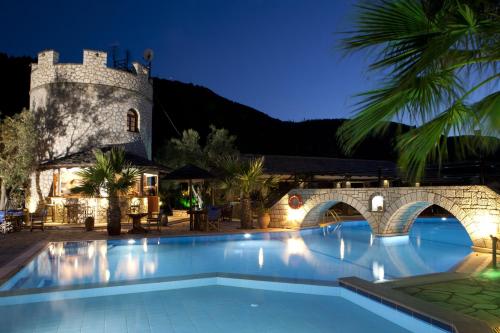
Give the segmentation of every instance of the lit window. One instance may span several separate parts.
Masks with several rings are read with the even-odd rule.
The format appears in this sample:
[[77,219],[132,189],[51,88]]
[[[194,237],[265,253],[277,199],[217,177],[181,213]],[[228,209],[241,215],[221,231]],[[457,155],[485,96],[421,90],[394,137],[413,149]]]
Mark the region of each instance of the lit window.
[[383,196],[379,195],[376,195],[372,198],[371,203],[371,210],[374,211],[383,211],[384,209],[384,200]]
[[131,109],[127,113],[127,130],[131,132],[138,132],[138,115],[136,111]]

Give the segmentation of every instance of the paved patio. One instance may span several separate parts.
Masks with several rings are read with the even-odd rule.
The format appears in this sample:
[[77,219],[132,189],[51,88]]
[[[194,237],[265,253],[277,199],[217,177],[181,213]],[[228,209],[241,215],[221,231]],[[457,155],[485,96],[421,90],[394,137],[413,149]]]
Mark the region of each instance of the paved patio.
[[500,271],[486,271],[486,273],[464,279],[439,283],[417,285],[398,289],[405,293],[428,302],[438,305],[443,308],[454,311],[485,321],[492,327],[500,327]]

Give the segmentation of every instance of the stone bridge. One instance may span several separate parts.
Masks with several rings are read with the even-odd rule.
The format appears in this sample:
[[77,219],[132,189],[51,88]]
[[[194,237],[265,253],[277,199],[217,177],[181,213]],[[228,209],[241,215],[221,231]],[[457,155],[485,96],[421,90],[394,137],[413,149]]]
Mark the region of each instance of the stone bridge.
[[288,227],[292,228],[314,226],[319,224],[327,210],[337,203],[342,202],[351,206],[359,212],[369,224],[374,234],[378,236],[406,235],[420,213],[431,205],[436,205],[445,209],[460,221],[470,236],[476,250],[486,250],[491,249],[491,239],[489,234],[499,236],[500,228],[500,195],[485,186],[444,186],[442,187],[405,187],[383,188],[352,188],[330,189],[296,189],[292,190],[273,206],[270,213],[272,227]]

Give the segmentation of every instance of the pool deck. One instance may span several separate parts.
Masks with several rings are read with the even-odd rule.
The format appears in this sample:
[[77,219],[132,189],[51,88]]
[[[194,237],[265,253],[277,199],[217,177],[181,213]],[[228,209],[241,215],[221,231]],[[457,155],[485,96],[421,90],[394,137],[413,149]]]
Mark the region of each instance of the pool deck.
[[340,285],[369,298],[417,318],[441,327],[449,331],[461,333],[492,333],[491,327],[484,322],[456,312],[447,310],[441,307],[414,297],[410,297],[404,293],[392,288],[389,284],[379,283],[373,283],[354,277],[338,279]]

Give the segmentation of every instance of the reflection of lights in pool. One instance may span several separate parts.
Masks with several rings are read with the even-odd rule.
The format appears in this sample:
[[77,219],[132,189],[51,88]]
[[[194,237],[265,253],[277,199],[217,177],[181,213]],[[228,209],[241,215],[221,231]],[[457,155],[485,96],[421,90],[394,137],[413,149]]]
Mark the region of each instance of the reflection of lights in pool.
[[262,268],[264,263],[264,257],[263,250],[262,246],[259,250],[258,259],[259,268]]
[[374,245],[373,244],[374,236],[373,238],[373,233],[370,233],[370,246]]
[[95,251],[95,247],[92,243],[90,246],[89,244],[88,251],[88,258],[91,259],[94,255]]
[[110,271],[107,269],[105,272],[105,278],[106,282],[109,281],[110,277]]
[[306,245],[302,239],[298,238],[291,238],[287,240],[287,250],[288,254],[293,255],[303,254],[304,253],[306,249]]
[[403,235],[399,236],[382,236],[378,237],[378,238],[382,244],[387,245],[397,245],[404,244],[409,242],[409,235]]
[[341,238],[340,243],[340,259],[342,260],[344,259],[344,255],[345,247],[343,238]]
[[244,236],[245,239],[247,239],[251,238],[251,234],[247,233],[245,233]]
[[380,264],[376,261],[374,261],[372,265],[372,272],[376,282],[384,281],[385,274],[384,265],[382,264]]
[[257,304],[251,304],[250,306],[255,308],[256,307],[260,306]]
[[147,253],[148,251],[148,246],[147,241],[145,238],[143,241],[143,249],[144,253]]
[[446,217],[442,217],[441,219],[442,221],[446,221],[448,219]]
[[133,239],[129,239],[128,242],[128,244],[135,244],[135,240]]

